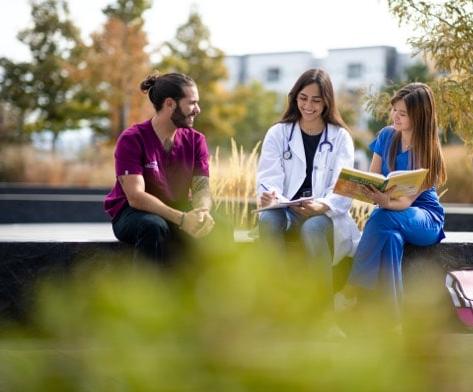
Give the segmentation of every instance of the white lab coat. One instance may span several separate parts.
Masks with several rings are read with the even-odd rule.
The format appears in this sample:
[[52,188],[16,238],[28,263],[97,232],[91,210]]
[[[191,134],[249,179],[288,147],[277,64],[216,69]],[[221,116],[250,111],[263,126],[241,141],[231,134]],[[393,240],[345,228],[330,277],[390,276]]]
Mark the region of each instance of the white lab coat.
[[[317,201],[326,204],[330,209],[324,214],[332,219],[334,230],[334,246],[333,265],[337,264],[345,255],[353,255],[361,235],[356,224],[349,213],[352,199],[333,193],[333,189],[342,167],[354,167],[354,148],[353,141],[349,133],[343,128],[328,123],[327,130],[327,139],[333,146],[333,152],[329,151],[329,145],[322,145],[322,151],[318,148],[326,136],[322,136],[314,157],[312,177],[312,194]],[[283,152],[287,149],[292,123],[277,123],[269,129],[264,139],[257,174],[257,192],[258,198],[264,190],[261,184],[277,192],[287,198],[291,200],[303,183],[306,175],[306,161],[304,147],[300,128],[298,123],[295,124],[292,138],[289,144],[292,154],[292,159],[283,159]]]

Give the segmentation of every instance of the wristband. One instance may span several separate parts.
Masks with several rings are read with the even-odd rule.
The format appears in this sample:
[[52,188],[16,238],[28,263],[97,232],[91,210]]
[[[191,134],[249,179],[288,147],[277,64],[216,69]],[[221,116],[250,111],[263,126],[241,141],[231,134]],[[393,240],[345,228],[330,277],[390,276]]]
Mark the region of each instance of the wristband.
[[181,216],[180,222],[178,226],[179,229],[182,229],[184,222],[186,213],[183,212]]

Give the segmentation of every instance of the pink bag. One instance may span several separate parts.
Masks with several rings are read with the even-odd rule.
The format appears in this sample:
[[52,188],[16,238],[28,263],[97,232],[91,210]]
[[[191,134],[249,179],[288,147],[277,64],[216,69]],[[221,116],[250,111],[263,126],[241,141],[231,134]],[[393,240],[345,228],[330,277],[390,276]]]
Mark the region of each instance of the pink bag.
[[464,324],[470,327],[473,327],[473,270],[459,270],[455,271],[448,271],[446,278],[446,286],[451,296],[457,315]]

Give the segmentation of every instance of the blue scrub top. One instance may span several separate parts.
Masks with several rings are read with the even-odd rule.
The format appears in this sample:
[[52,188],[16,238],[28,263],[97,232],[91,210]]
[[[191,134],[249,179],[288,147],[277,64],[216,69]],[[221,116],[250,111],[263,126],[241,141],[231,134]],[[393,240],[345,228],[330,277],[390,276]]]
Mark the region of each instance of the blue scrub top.
[[[426,210],[431,215],[434,220],[443,226],[445,214],[444,209],[440,203],[438,197],[435,187],[431,187],[420,194],[412,204],[413,207],[418,207]],[[381,156],[382,160],[382,174],[386,176],[390,173],[389,164],[389,150],[395,131],[393,127],[389,126],[382,129],[371,143],[369,147],[371,151]],[[400,145],[396,158],[395,165],[395,170],[411,170],[409,157],[410,155],[410,150],[403,152]]]

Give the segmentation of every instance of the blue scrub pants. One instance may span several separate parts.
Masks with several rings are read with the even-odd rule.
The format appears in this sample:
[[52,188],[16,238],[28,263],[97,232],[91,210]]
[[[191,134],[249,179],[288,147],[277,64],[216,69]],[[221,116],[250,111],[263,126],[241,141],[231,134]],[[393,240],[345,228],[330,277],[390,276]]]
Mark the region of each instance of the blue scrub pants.
[[302,243],[308,260],[313,262],[318,278],[318,286],[323,302],[330,304],[332,302],[333,292],[332,274],[333,224],[332,220],[325,215],[319,215],[310,217],[306,219],[289,209],[276,209],[260,212],[259,223],[260,239],[264,242],[269,243],[270,246],[279,246],[285,251],[287,236],[297,235],[297,237]]
[[401,266],[405,242],[420,246],[427,246],[439,242],[443,237],[443,224],[434,220],[427,210],[417,207],[410,207],[401,211],[396,211],[379,208],[375,209],[367,222],[354,257],[352,270],[349,279],[349,284],[368,289],[383,289],[394,302],[395,310],[399,315],[403,289],[402,270]]

